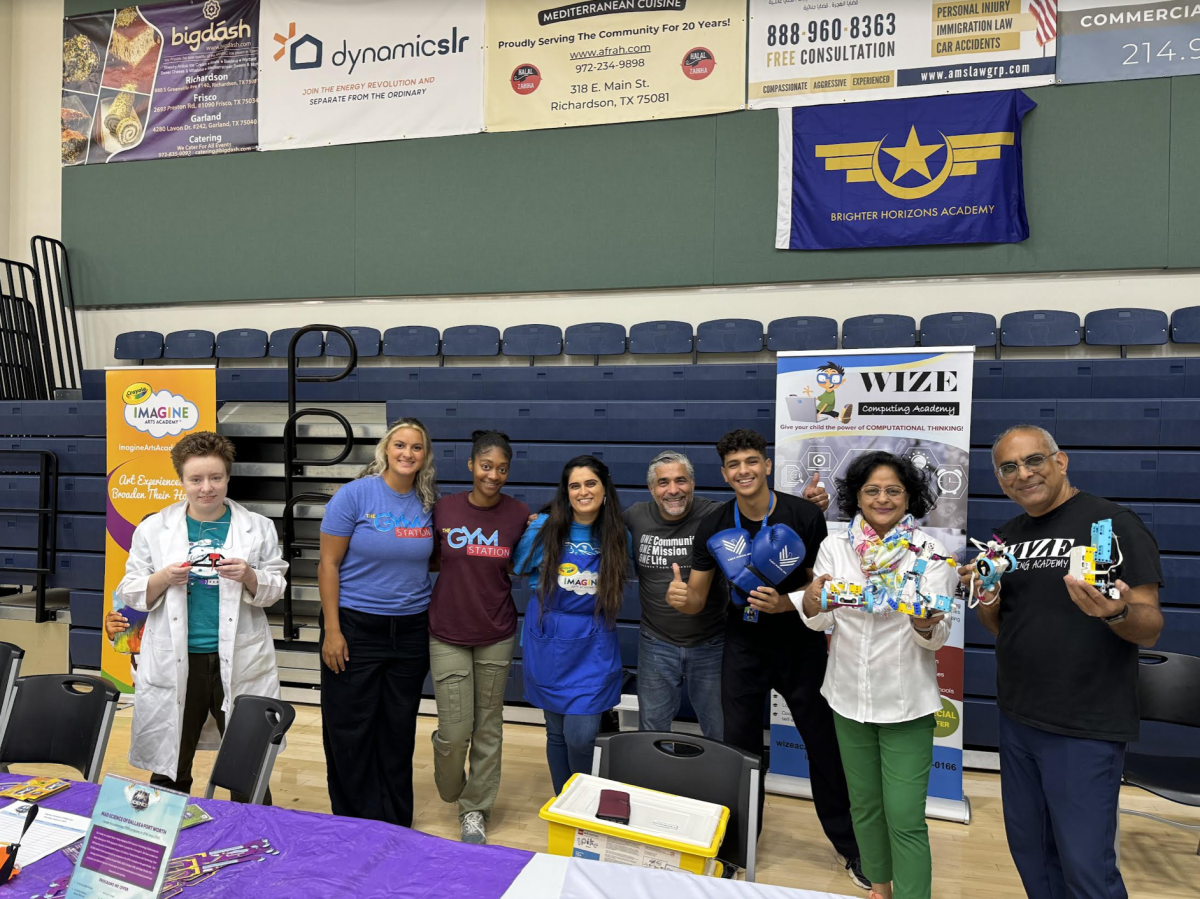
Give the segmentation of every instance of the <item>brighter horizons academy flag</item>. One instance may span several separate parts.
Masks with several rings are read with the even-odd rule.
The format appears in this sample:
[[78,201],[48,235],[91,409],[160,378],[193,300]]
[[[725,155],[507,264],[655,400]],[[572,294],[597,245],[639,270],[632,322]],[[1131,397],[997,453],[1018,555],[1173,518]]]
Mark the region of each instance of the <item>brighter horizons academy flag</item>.
[[1030,236],[1024,201],[1020,126],[1024,116],[1037,105],[1020,90],[781,109],[779,133],[780,165],[776,247],[780,249],[824,249],[991,242],[1021,242]]

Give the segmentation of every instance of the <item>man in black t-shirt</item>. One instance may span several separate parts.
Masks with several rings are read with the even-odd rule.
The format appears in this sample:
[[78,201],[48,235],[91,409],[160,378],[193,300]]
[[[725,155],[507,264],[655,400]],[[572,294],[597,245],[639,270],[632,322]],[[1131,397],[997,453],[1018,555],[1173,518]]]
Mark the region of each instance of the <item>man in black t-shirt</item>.
[[[736,430],[725,435],[717,444],[724,479],[735,492],[735,498],[708,515],[696,532],[691,573],[686,583],[678,579],[668,587],[667,602],[689,615],[704,610],[718,562],[706,546],[710,537],[738,525],[753,539],[763,525],[788,524],[804,542],[805,558],[776,588],[762,587],[749,593],[749,605],[728,604],[721,687],[725,742],[762,755],[765,769],[770,758],[763,745],[764,711],[771,688],[782,694],[807,749],[814,805],[826,836],[844,859],[850,878],[863,890],[871,887],[862,873],[850,812],[848,790],[835,733],[832,712],[820,692],[826,670],[827,648],[824,635],[806,628],[789,596],[809,584],[819,546],[828,533],[825,521],[817,504],[769,489],[770,465],[763,436],[751,430]],[[763,794],[760,790],[758,824],[762,827]]]
[[[1001,535],[1018,564],[977,607],[980,620],[997,637],[996,648],[1003,809],[1009,848],[1031,899],[1069,897],[1124,899],[1127,894],[1116,864],[1115,847],[1119,791],[1126,742],[1138,739],[1137,671],[1139,646],[1151,647],[1164,626],[1157,599],[1162,576],[1157,544],[1137,515],[1125,507],[1072,488],[1067,477],[1068,460],[1047,430],[1020,424],[999,435],[991,454],[1001,489],[1025,511],[1002,526]],[[1073,548],[1092,545],[1092,524],[1111,519],[1113,535],[1112,559],[1121,558],[1117,600],[1069,574]],[[970,565],[959,570],[969,581]]]

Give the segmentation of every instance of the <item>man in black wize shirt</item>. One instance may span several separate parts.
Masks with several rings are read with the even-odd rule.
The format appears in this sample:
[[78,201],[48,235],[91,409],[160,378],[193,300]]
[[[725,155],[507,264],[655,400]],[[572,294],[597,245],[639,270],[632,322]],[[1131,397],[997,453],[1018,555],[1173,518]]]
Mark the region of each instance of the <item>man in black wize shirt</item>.
[[[710,512],[696,532],[691,573],[686,583],[678,579],[668,586],[667,601],[681,611],[694,615],[704,610],[718,562],[706,544],[713,535],[739,526],[753,539],[764,525],[788,524],[803,541],[806,556],[776,588],[763,587],[750,592],[748,605],[729,603],[722,663],[721,692],[725,742],[764,756],[764,770],[769,757],[763,747],[764,710],[771,688],[779,692],[787,704],[807,750],[814,805],[825,834],[844,860],[850,877],[862,889],[870,889],[870,881],[863,876],[850,813],[848,790],[836,737],[832,712],[820,691],[826,670],[827,650],[825,636],[806,628],[788,594],[801,591],[811,580],[818,549],[828,530],[818,504],[770,490],[771,465],[763,436],[751,430],[736,430],[725,435],[717,444],[724,479],[735,492],[735,499]],[[762,827],[763,794],[759,794],[759,823]]]
[[[1001,533],[1018,566],[1004,575],[996,591],[983,596],[977,608],[980,620],[996,637],[1002,797],[1007,840],[1026,892],[1033,899],[1076,897],[1122,899],[1127,896],[1117,865],[1114,846],[1125,744],[1139,737],[1137,690],[1138,646],[1153,647],[1164,625],[1157,598],[1162,576],[1157,543],[1137,515],[1129,509],[1072,487],[1067,477],[1068,460],[1047,431],[1034,425],[1017,425],[1001,434],[991,452],[1002,491],[1025,511],[1002,526]],[[1092,525],[1107,519],[1112,521],[1114,561],[1121,554],[1117,600],[1069,574],[1072,548],[1092,545]],[[970,567],[959,569],[969,580]]]

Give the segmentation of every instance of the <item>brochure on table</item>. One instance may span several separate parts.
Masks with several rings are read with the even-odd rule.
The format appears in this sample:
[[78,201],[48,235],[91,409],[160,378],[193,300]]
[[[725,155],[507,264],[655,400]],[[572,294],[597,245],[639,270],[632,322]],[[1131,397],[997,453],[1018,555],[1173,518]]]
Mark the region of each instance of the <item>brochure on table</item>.
[[189,796],[109,774],[103,781],[84,843],[65,899],[153,899],[161,890]]
[[32,826],[21,836],[30,806],[28,802],[18,801],[9,804],[0,810],[0,843],[20,843],[21,847],[17,859],[17,867],[27,867],[60,850],[83,836],[88,825],[88,819],[81,816],[42,807]]

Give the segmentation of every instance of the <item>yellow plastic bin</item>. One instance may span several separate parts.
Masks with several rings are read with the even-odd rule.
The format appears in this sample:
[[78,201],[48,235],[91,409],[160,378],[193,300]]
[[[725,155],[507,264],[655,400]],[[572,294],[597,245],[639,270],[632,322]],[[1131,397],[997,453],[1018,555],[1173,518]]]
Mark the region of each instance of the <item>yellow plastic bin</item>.
[[[724,838],[730,812],[727,807],[628,785],[584,774],[575,774],[568,781],[561,794],[547,802],[538,814],[548,822],[548,853],[554,855],[590,859],[650,868],[687,871],[695,874],[721,876],[723,866],[715,857]],[[606,789],[625,791],[630,795],[630,822],[625,825],[596,818],[601,791]]]

